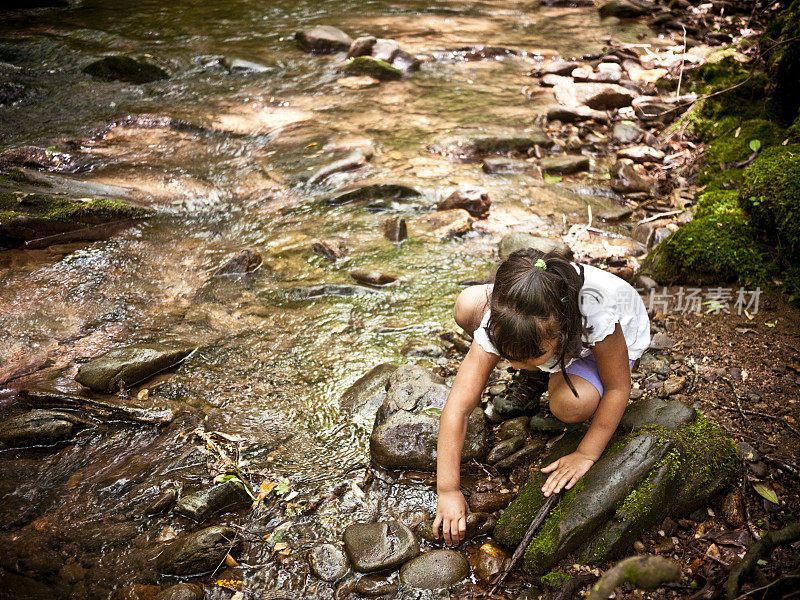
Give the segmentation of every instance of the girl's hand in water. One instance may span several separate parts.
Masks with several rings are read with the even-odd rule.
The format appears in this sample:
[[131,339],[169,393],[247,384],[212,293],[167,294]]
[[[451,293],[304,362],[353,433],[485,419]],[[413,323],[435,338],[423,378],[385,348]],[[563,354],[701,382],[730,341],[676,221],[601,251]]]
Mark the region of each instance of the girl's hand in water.
[[468,507],[463,495],[459,490],[445,492],[439,492],[437,500],[437,508],[436,517],[432,526],[434,537],[439,540],[438,530],[440,523],[442,526],[442,534],[447,545],[455,545],[464,539],[466,531],[466,514]]
[[569,489],[588,471],[595,461],[576,451],[561,458],[541,469],[543,473],[551,473],[542,488],[545,497],[549,497],[553,493],[559,493],[562,488]]

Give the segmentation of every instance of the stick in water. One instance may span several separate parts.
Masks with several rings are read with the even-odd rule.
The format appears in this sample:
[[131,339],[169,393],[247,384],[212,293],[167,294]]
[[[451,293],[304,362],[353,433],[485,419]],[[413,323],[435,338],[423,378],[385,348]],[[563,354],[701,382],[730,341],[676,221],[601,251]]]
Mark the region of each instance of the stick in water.
[[508,575],[513,570],[520,560],[535,534],[545,520],[549,513],[560,497],[560,492],[551,495],[537,513],[534,517],[522,540],[517,547],[512,556],[511,560],[495,582],[487,595],[492,596]]

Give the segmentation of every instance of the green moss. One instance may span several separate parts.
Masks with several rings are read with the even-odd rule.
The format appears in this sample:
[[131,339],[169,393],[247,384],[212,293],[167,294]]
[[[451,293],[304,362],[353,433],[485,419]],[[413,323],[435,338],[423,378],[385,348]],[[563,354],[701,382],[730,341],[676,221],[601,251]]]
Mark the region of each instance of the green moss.
[[775,244],[781,254],[793,262],[800,259],[800,181],[800,145],[775,147],[765,150],[746,172],[739,198],[741,204],[751,216],[753,223],[765,236],[770,243]]
[[626,520],[637,520],[647,512],[652,509],[651,499],[653,494],[653,486],[650,478],[647,478],[634,489],[625,499],[620,509]]
[[24,173],[24,172],[17,168],[8,168],[0,172],[0,182],[5,183],[24,183],[30,180]]
[[20,215],[21,213],[14,211],[0,211],[0,224],[8,223],[15,217]]
[[566,581],[570,579],[570,575],[562,571],[556,571],[554,570],[541,577],[541,582],[547,586],[555,588],[560,588]]
[[699,196],[695,207],[694,218],[715,217],[726,214],[734,214],[738,212],[739,204],[738,200],[739,196],[739,192],[735,190],[711,190]]
[[769,103],[770,111],[784,122],[790,122],[795,119],[800,108],[800,0],[794,1],[766,27],[760,44],[764,50],[766,66],[774,87]]
[[714,487],[718,486],[720,480],[725,481],[730,480],[736,473],[738,466],[738,455],[733,441],[723,428],[711,422],[703,414],[698,414],[694,422],[676,431],[683,449],[681,460],[684,467],[693,470],[695,478],[699,477],[700,483],[699,494],[706,495],[712,492]]

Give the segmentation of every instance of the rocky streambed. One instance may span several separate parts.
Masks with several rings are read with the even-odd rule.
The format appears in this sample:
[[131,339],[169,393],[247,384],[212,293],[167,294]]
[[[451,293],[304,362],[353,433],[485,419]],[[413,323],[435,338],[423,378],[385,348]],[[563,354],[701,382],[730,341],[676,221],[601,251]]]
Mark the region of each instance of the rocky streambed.
[[[504,565],[541,498],[538,464],[571,450],[580,434],[554,425],[543,404],[510,410],[499,400],[509,377],[498,370],[471,419],[462,478],[471,508],[468,545],[445,550],[431,537],[436,431],[448,384],[471,340],[454,330],[449,311],[461,285],[485,280],[497,259],[522,246],[554,249],[609,270],[648,290],[656,282],[634,275],[648,249],[686,221],[691,147],[663,130],[694,98],[676,88],[684,68],[720,57],[718,28],[736,28],[742,17],[711,8],[618,2],[576,8],[516,3],[385,7],[324,3],[319,10],[287,3],[192,7],[180,3],[119,11],[110,3],[4,14],[1,27],[3,152],[0,156],[0,326],[0,419],[3,558],[0,573],[11,597],[167,598],[420,596],[440,587],[466,598],[483,591]],[[514,598],[568,555],[594,565],[628,549],[648,527],[689,515],[722,490],[733,475],[734,448],[724,434],[695,411],[685,362],[665,359],[669,344],[659,337],[636,378],[635,401],[603,460],[558,505],[525,555],[526,578],[510,579],[503,592]],[[104,26],[113,15],[120,27],[112,34]]]

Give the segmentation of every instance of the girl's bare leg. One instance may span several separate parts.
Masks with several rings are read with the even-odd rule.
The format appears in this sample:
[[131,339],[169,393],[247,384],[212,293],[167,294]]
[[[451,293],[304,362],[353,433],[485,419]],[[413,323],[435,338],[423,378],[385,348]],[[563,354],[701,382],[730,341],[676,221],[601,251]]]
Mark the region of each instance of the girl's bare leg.
[[549,402],[550,412],[560,420],[566,423],[577,423],[591,418],[596,411],[600,401],[600,396],[596,388],[585,379],[579,376],[570,374],[569,378],[578,393],[578,397],[575,396],[566,381],[563,373],[551,373],[549,380]]

